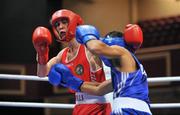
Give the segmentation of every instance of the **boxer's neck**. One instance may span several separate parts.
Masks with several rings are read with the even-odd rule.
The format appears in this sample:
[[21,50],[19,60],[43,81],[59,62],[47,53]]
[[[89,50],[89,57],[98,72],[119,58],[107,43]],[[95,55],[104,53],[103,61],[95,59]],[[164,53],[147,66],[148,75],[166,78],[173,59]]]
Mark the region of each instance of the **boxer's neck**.
[[75,59],[73,58],[77,55],[80,45],[76,40],[77,39],[72,39],[68,44],[69,52],[68,50],[67,57],[68,62],[69,61],[73,59]]

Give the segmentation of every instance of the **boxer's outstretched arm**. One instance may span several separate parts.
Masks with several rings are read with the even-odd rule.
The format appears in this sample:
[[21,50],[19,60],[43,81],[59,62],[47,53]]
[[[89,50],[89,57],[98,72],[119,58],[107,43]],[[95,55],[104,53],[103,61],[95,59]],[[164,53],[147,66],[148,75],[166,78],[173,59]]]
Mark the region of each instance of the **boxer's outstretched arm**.
[[72,75],[71,71],[64,65],[60,63],[53,65],[48,75],[48,79],[51,84],[55,86],[61,85],[65,87],[67,87],[78,92],[85,92],[89,94],[96,95],[103,95],[112,91],[113,88],[112,87],[111,80],[108,80],[101,83],[93,82],[86,82]]
[[98,84],[91,84],[88,82],[83,82],[83,83],[80,88],[81,92],[85,92],[92,95],[96,95],[101,96],[113,91],[111,79],[109,80],[107,80],[97,85]]
[[101,41],[98,39],[100,39],[100,35],[98,29],[97,30],[94,26],[90,25],[81,25],[76,28],[76,40],[80,43],[86,45],[87,48],[92,52],[100,56],[102,55],[105,56],[112,58],[111,57],[115,58],[113,57],[118,57],[124,53],[124,49],[120,48],[116,47],[118,48],[112,48],[113,46],[112,47],[107,45]]
[[86,45],[89,50],[95,54],[101,56],[105,56],[109,58],[114,58],[122,56],[124,54],[125,54],[126,51],[127,53],[126,49],[115,45],[111,46],[106,45],[106,44],[99,40],[91,40],[87,42]]

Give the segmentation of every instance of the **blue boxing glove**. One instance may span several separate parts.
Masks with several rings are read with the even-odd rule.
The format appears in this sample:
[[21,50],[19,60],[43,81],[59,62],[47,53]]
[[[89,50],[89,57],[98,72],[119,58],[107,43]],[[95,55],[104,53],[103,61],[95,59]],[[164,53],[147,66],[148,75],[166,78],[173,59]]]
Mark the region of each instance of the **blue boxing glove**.
[[48,75],[48,79],[49,83],[50,83],[55,86],[61,85],[65,87],[68,87],[66,83],[62,82],[62,77],[63,77],[61,73],[56,70],[56,68],[58,64],[56,64],[52,66]]
[[[58,86],[61,82],[62,75],[58,72],[56,71],[55,66],[52,66],[48,75],[48,79],[49,83],[55,86]],[[66,87],[66,86],[65,85],[65,87]]]
[[65,87],[69,88],[78,92],[80,91],[80,86],[82,85],[83,81],[80,79],[72,75],[70,70],[65,65],[58,63],[60,64],[56,64],[52,66],[48,76],[48,79],[51,84],[57,86],[57,85],[61,85]]
[[76,31],[76,40],[81,44],[87,44],[85,43],[92,39],[98,39],[99,41],[100,36],[99,32],[94,26],[90,25],[79,25],[81,26],[77,26]]

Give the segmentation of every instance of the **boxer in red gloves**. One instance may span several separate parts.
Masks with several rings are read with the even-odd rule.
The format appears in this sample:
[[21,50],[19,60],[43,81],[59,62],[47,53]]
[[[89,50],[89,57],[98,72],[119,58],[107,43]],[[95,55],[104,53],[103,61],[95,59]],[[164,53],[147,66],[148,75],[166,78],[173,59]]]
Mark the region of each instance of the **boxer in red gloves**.
[[[67,47],[60,51],[57,56],[56,56],[52,58],[46,63],[39,63],[39,60],[38,63],[38,76],[44,76],[48,75],[49,77],[49,82],[54,85],[58,85],[58,83],[62,80],[54,76],[56,72],[64,69],[61,68],[59,69],[55,69],[57,64],[62,64],[66,66],[70,71],[73,75],[81,79],[81,80],[91,82],[90,84],[98,84],[101,82],[105,81],[105,75],[102,66],[102,62],[99,57],[96,56],[91,53],[85,46],[78,43],[75,38],[75,31],[77,26],[83,24],[83,21],[81,17],[75,13],[69,10],[64,9],[56,11],[52,16],[51,21],[52,28],[54,33],[56,37],[56,41],[66,45]],[[96,96],[85,93],[79,92],[79,91],[72,88],[71,92],[75,93],[76,100],[76,104],[73,111],[73,115],[109,115],[111,111],[111,106],[104,96]],[[40,38],[44,35],[39,35],[38,33],[34,33]],[[60,85],[67,86],[64,82]],[[72,80],[70,84],[73,84],[73,80]],[[49,72],[51,68],[52,72]],[[33,37],[33,42],[34,40],[34,35]],[[43,43],[44,40],[41,39]]]

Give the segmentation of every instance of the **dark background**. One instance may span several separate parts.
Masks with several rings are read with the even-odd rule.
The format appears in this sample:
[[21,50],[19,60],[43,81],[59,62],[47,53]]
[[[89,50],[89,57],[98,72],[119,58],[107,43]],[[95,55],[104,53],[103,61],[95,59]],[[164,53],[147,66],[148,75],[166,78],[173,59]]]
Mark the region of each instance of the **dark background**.
[[51,16],[53,12],[59,9],[61,9],[61,0],[2,0],[0,4],[0,12],[1,16],[0,21],[0,35],[1,39],[0,44],[0,63],[24,63],[28,64],[35,63],[35,51],[32,44],[31,38],[33,30],[38,26],[44,26],[50,29],[51,29],[50,26],[49,21]]
[[[31,40],[33,30],[38,26],[43,26],[49,28],[52,32],[49,22],[51,15],[57,10],[61,9],[61,0],[1,0],[0,7],[0,44],[0,64],[11,64],[24,65],[26,68],[26,75],[36,75],[36,53]],[[25,95],[0,95],[0,101],[4,101],[35,102],[44,102],[44,98],[47,98],[53,96],[52,90],[52,86],[48,83],[42,82],[26,81],[26,90]],[[24,115],[30,114],[37,115],[44,115],[44,108],[34,108],[4,107],[0,107],[0,115],[9,115],[13,114]],[[53,41],[53,43],[50,47],[50,57],[55,56],[60,48],[57,43]],[[4,82],[2,79],[0,83]],[[10,85],[12,84],[7,84]],[[63,95],[65,94],[60,94]]]

